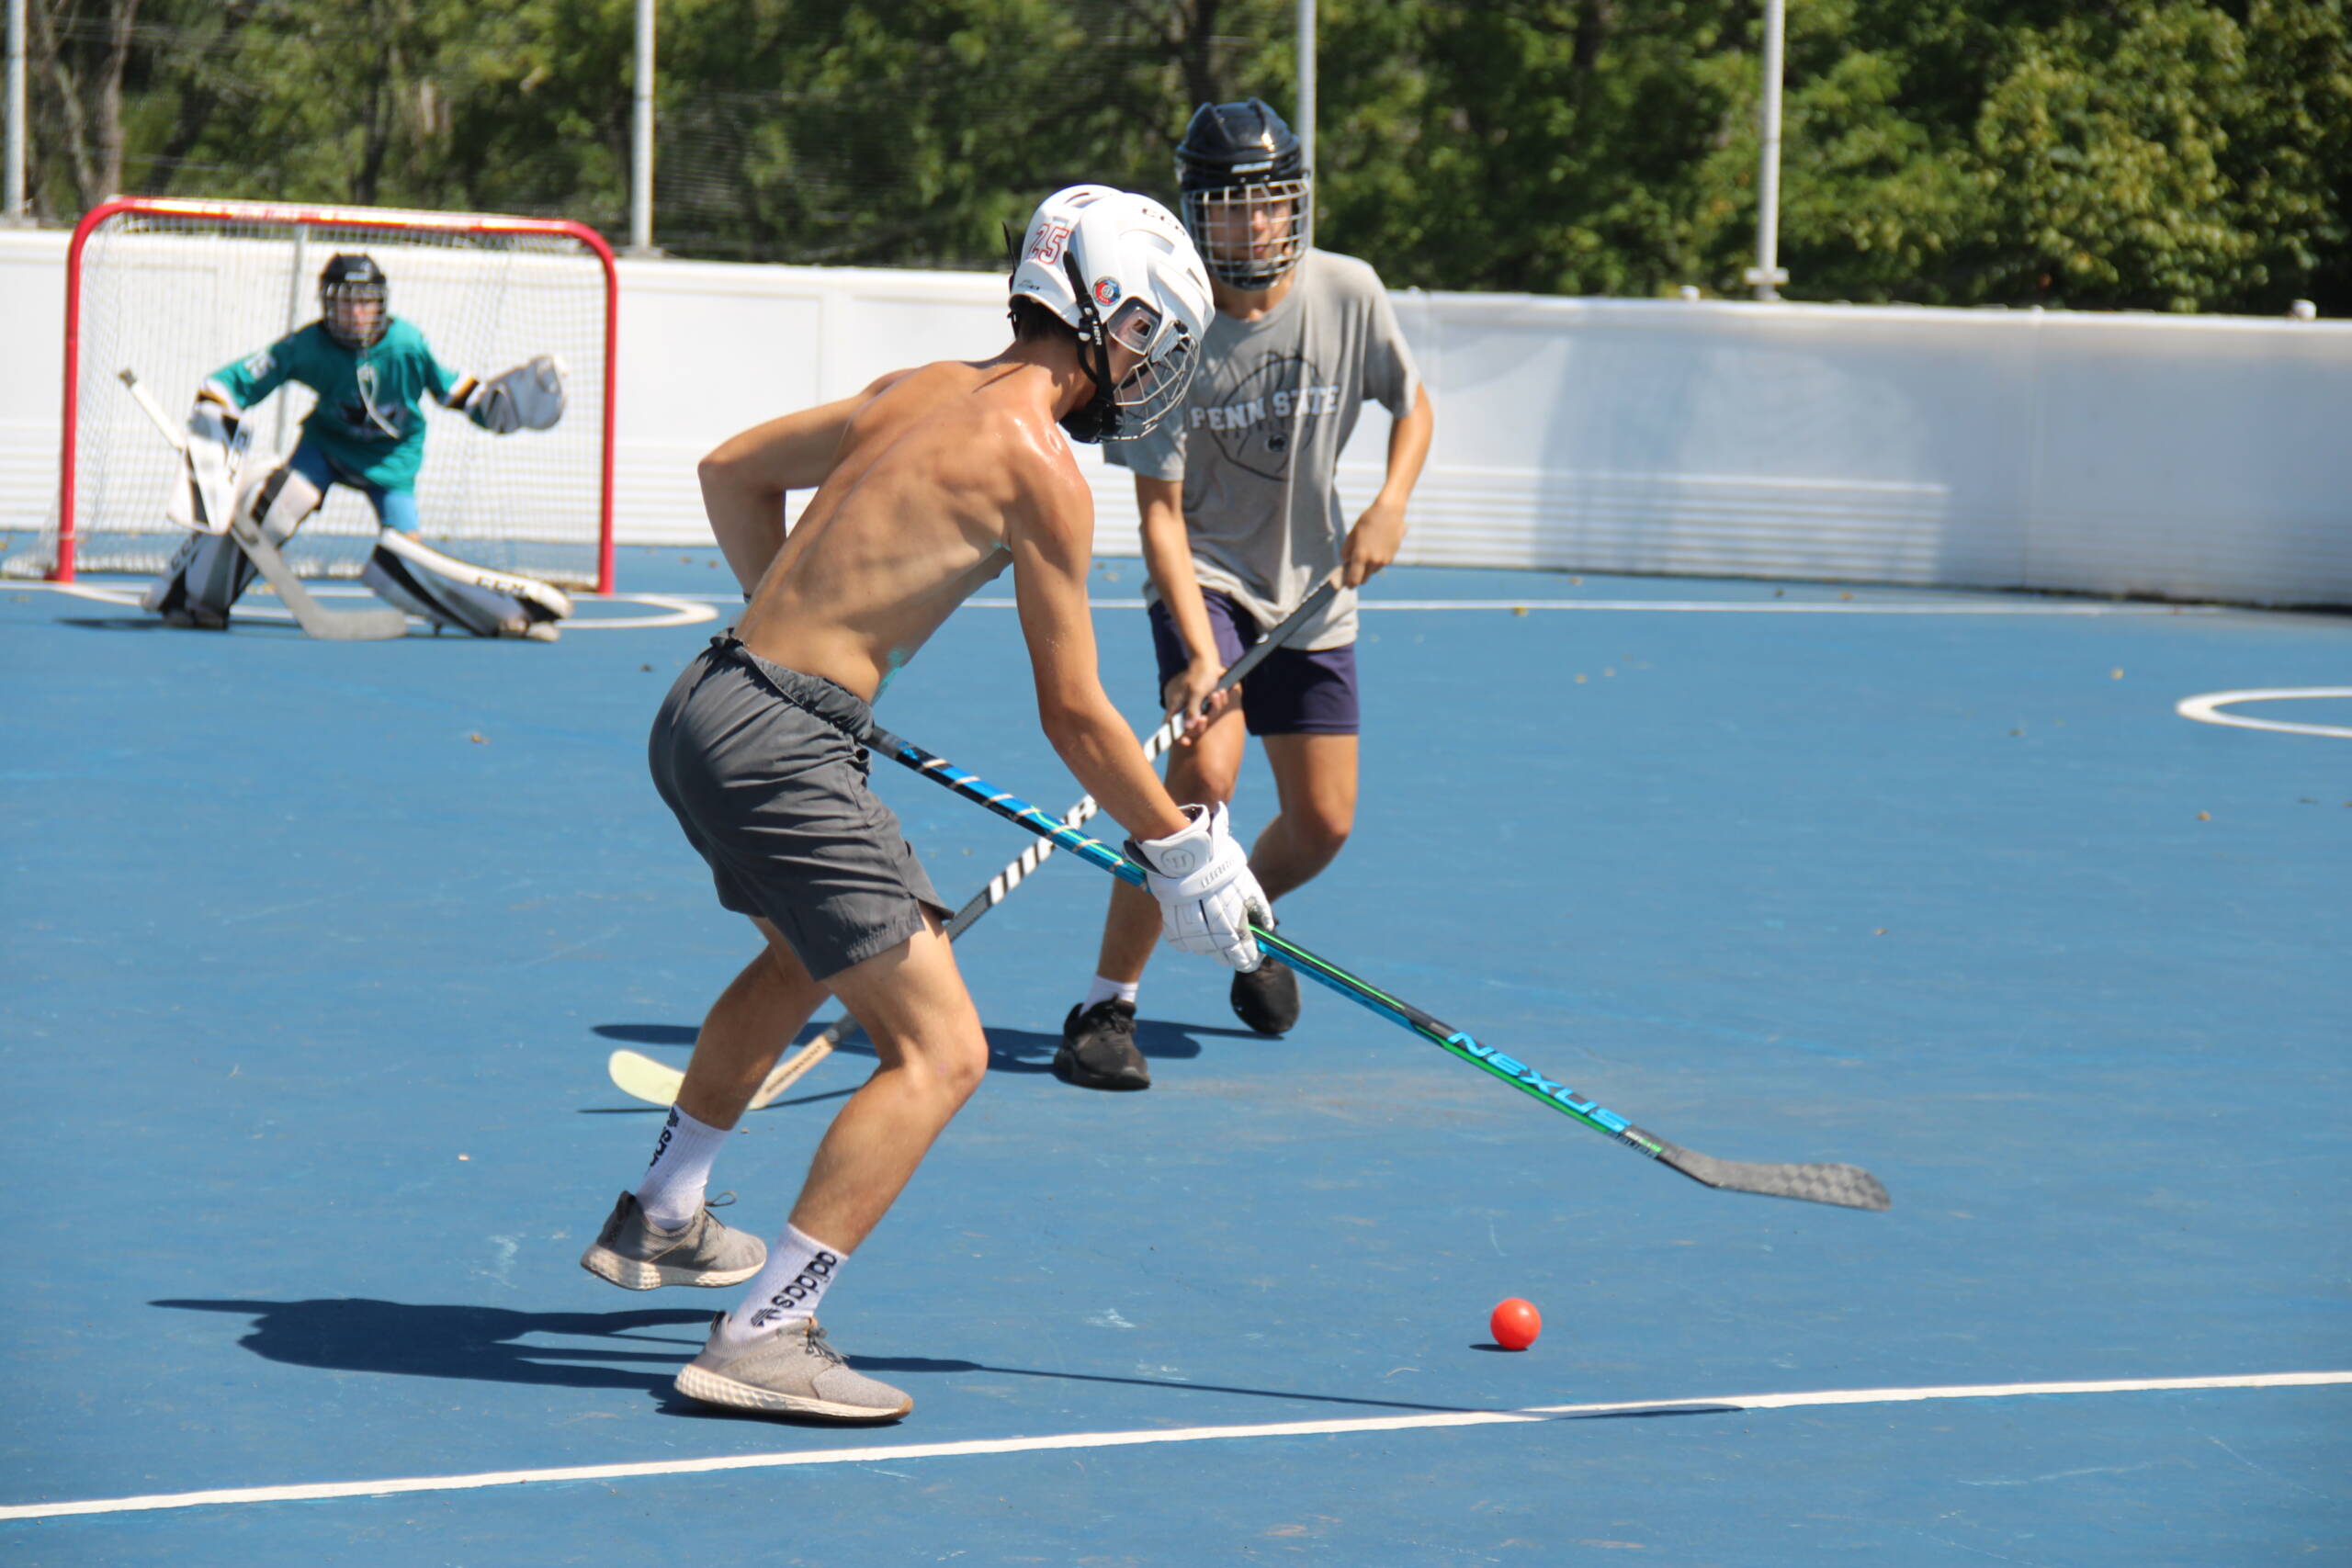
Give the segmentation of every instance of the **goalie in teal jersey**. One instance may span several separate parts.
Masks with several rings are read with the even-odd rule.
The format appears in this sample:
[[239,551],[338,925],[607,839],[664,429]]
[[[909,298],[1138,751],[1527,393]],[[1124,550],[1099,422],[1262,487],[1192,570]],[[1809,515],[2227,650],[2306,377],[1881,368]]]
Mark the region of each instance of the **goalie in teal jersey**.
[[[438,360],[417,325],[389,313],[386,275],[367,254],[335,254],[320,276],[321,319],[206,378],[189,422],[190,470],[201,473],[211,457],[227,466],[242,449],[236,434],[242,413],[290,380],[318,394],[293,453],[282,462],[256,453],[236,463],[233,505],[275,545],[288,539],[337,483],[356,488],[370,502],[381,531],[361,580],[386,600],[410,615],[479,636],[553,639],[571,604],[561,592],[533,579],[474,567],[419,543],[415,485],[424,457],[426,396],[496,434],[554,426],[564,409],[563,367],[552,356],[538,356],[486,382],[458,374]],[[256,570],[216,519],[211,531],[194,535],[142,601],[175,625],[220,629]]]

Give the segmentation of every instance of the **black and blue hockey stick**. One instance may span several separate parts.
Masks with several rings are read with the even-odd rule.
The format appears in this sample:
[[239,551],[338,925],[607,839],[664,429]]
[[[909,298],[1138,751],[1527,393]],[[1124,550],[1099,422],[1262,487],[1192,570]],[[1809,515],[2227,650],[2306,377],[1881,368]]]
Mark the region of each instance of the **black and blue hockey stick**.
[[[1262,951],[1599,1133],[1712,1188],[1882,1212],[1891,1202],[1883,1187],[1868,1170],[1848,1164],[1760,1164],[1720,1160],[1657,1137],[1515,1058],[1487,1045],[1254,923],[1250,929]],[[1118,852],[878,726],[870,732],[867,742],[911,769],[1134,886],[1145,885],[1144,870]]]

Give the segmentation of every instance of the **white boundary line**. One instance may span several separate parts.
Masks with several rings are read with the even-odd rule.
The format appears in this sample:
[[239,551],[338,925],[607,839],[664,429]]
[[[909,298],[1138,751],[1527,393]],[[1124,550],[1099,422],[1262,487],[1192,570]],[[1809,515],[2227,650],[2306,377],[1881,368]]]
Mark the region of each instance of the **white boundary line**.
[[2301,699],[2352,698],[2352,687],[2322,687],[2314,688],[2240,690],[2209,694],[2183,699],[2175,705],[2179,716],[2202,723],[2259,730],[2336,738],[2352,739],[2352,728],[2246,717],[2220,711],[2222,707],[2235,704]]
[[1097,1432],[922,1444],[875,1445],[650,1461],[505,1471],[470,1474],[228,1489],[0,1507],[0,1521],[289,1501],[311,1501],[464,1490],[550,1482],[565,1483],[827,1464],[859,1464],[1068,1450],[1462,1427],[1625,1414],[1780,1409],[2033,1395],[2352,1385],[2352,1371],[2177,1378],[1829,1391],[1549,1406],[1252,1425]]
[[[1492,599],[1422,600],[1360,600],[1357,608],[1363,612],[1502,611],[1520,612],[1636,612],[1938,615],[1986,616],[2020,615],[2071,616],[2219,615],[2229,607],[2198,604],[2019,604],[1781,601],[1581,600],[1577,601]],[[1136,598],[1090,598],[1090,610],[1140,609],[1146,601]],[[719,604],[740,604],[740,594],[684,593],[675,597]],[[1015,609],[1014,599],[989,597],[967,600],[966,607]]]
[[[1358,609],[1366,612],[1515,612],[1762,614],[1961,616],[2021,616],[2207,615],[2223,614],[2227,606],[2198,604],[2048,604],[1780,601],[1417,599],[1360,601]],[[673,594],[617,593],[605,598],[588,593],[574,596],[607,603],[637,602],[666,607],[683,615],[688,606],[740,607],[740,593],[697,592]],[[57,592],[119,604],[136,604],[137,592],[27,580],[0,582],[0,588]],[[718,617],[716,609],[693,620],[649,617],[566,624],[610,629],[632,629],[695,624]],[[1141,609],[1145,600],[1135,598],[1090,598],[1090,610]],[[966,601],[968,606],[991,609],[1015,609],[1014,599],[991,597]],[[262,609],[260,616],[278,616],[280,612]]]
[[[643,616],[570,618],[561,623],[564,631],[650,629],[703,624],[718,618],[714,604],[731,602],[720,596],[616,593],[606,595],[584,592],[572,595],[575,600],[607,604],[631,604],[647,605],[668,613]],[[0,581],[0,592],[15,589],[39,589],[117,606],[137,607],[143,591],[28,581],[22,582]],[[237,615],[250,619],[291,622],[290,613],[270,604],[241,604]],[[321,598],[374,597],[365,588],[328,587],[312,590]],[[412,615],[414,624],[424,624]]]

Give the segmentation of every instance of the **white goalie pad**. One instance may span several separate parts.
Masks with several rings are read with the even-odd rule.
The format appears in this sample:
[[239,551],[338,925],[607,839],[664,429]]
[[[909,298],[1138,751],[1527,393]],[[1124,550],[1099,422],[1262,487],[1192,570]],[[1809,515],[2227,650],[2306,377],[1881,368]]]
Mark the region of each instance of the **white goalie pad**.
[[520,429],[550,430],[560,422],[566,409],[567,369],[560,358],[542,354],[486,381],[469,402],[467,412],[479,425],[499,435]]
[[572,614],[572,602],[561,592],[535,579],[479,567],[442,553],[395,529],[383,528],[361,578],[380,598],[439,627],[447,626],[479,637],[555,640],[558,621]]
[[[216,501],[232,488],[217,443],[208,444],[192,434],[184,468],[192,471],[190,487],[198,506],[198,533],[186,542],[142,597],[142,608],[208,628],[224,626],[232,608],[255,578],[256,567],[228,533],[228,518]],[[268,453],[247,453],[233,480],[233,505],[272,545],[282,546],[320,506],[324,497],[308,479]]]

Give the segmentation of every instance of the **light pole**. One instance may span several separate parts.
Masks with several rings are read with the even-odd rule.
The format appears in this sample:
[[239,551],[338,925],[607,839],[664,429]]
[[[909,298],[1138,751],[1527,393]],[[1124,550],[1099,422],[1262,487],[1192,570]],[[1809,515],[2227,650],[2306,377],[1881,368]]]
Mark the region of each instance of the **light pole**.
[[1777,265],[1777,231],[1783,63],[1784,0],[1765,0],[1765,23],[1762,62],[1761,148],[1758,179],[1758,206],[1756,265],[1745,271],[1744,281],[1753,287],[1758,300],[1778,300],[1778,286],[1789,281],[1788,272]]
[[636,20],[631,192],[630,255],[658,254],[652,243],[654,136],[655,0],[636,0]]
[[26,219],[26,96],[27,0],[7,0],[6,43],[5,177],[0,177],[0,223],[18,223]]
[[1316,0],[1296,0],[1297,101],[1295,105],[1295,129],[1300,139],[1306,165],[1310,171],[1314,170],[1317,113],[1316,54],[1317,35]]

